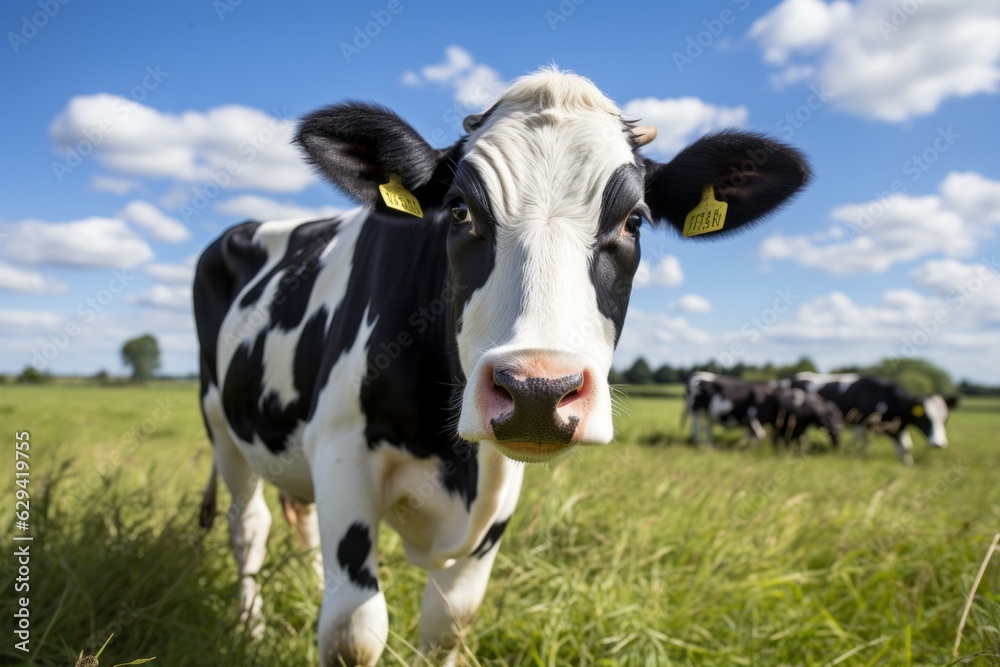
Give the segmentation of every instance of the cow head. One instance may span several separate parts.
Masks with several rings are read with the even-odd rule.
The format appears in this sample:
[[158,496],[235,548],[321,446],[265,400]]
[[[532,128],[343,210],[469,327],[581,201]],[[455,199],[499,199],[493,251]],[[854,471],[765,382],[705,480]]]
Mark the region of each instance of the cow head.
[[927,438],[929,444],[933,447],[943,448],[948,447],[948,440],[945,426],[949,416],[949,409],[957,405],[957,399],[953,397],[943,397],[937,394],[926,397],[911,397],[908,406],[907,423],[916,426]]
[[351,102],[316,111],[302,122],[297,138],[313,164],[341,190],[374,208],[396,215],[383,206],[378,187],[394,173],[420,202],[430,225],[448,225],[447,252],[452,292],[453,337],[465,382],[457,427],[462,439],[491,443],[504,455],[522,461],[546,461],[579,444],[609,442],[613,435],[610,390],[606,379],[627,310],[633,277],[640,261],[640,232],[646,225],[667,225],[679,230],[708,185],[729,206],[724,229],[711,235],[721,237],[753,224],[780,205],[810,178],[805,159],[792,148],[753,133],[727,131],[703,137],[665,164],[641,157],[636,149],[655,138],[655,129],[623,120],[620,109],[587,79],[551,68],[515,81],[488,111],[465,118],[466,136],[448,149],[433,150],[411,127],[386,108]]

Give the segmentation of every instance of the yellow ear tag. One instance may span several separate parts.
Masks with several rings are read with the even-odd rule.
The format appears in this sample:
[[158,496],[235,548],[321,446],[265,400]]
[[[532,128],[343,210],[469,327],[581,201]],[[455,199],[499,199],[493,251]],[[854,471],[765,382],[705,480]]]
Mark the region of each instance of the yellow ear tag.
[[423,214],[422,209],[416,197],[403,186],[400,176],[396,173],[391,173],[389,182],[384,184],[379,184],[379,190],[387,207],[412,215],[419,218],[423,218]]
[[713,185],[707,185],[703,189],[701,202],[686,216],[682,234],[686,237],[714,232],[723,229],[728,203],[715,200]]
[[918,417],[918,418],[924,416],[925,412],[922,405],[917,404],[912,407],[911,411],[913,416]]

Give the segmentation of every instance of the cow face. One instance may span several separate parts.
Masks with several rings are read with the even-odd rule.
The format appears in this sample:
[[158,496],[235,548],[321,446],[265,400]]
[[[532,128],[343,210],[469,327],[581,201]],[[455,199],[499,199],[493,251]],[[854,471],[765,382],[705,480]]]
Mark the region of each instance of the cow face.
[[384,108],[359,104],[333,106],[306,117],[297,137],[313,164],[346,193],[392,215],[381,203],[377,188],[394,172],[419,200],[432,224],[448,224],[447,253],[452,291],[452,336],[465,382],[457,428],[462,439],[492,443],[504,456],[523,461],[543,461],[566,453],[574,444],[608,443],[613,436],[610,391],[606,380],[626,313],[633,277],[640,259],[639,234],[648,224],[667,224],[680,229],[708,185],[729,206],[724,229],[714,236],[725,235],[766,215],[801,187],[810,176],[805,161],[795,150],[752,133],[726,132],[702,138],[665,165],[640,157],[635,150],[655,136],[655,130],[623,121],[620,110],[587,79],[553,69],[516,80],[489,111],[465,119],[466,137],[447,150],[433,150],[407,124]]
[[943,448],[948,447],[948,440],[945,427],[949,414],[949,407],[954,406],[956,402],[952,399],[946,399],[939,395],[933,395],[928,397],[915,399],[909,407],[909,423],[917,427],[927,438],[929,444],[934,447]]

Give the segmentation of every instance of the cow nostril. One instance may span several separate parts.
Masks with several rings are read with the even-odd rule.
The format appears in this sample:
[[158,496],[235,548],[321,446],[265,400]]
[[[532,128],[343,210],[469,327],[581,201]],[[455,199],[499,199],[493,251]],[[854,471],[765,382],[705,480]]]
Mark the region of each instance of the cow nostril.
[[509,390],[497,383],[495,381],[493,384],[493,390],[498,394],[509,401],[513,402],[513,398]]
[[563,407],[572,403],[578,397],[580,392],[578,388],[572,390],[568,393],[562,397],[558,404],[558,407]]

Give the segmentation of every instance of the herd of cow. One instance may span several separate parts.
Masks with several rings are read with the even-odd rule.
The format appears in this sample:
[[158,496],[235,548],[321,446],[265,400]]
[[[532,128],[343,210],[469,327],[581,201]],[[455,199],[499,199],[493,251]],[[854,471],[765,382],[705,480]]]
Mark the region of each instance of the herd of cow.
[[[285,511],[306,547],[321,556],[323,598],[318,626],[321,664],[375,664],[384,650],[390,625],[378,569],[378,535],[383,522],[398,532],[409,560],[430,573],[421,608],[421,641],[440,663],[454,661],[465,629],[481,604],[504,530],[518,502],[525,463],[553,461],[577,447],[608,444],[614,436],[608,376],[640,259],[640,232],[649,225],[675,229],[681,238],[723,238],[758,223],[794,196],[811,178],[808,163],[798,150],[757,133],[731,129],[703,136],[664,164],[638,152],[657,136],[654,127],[638,125],[586,78],[549,68],[515,81],[491,108],[465,118],[463,135],[451,146],[434,149],[402,118],[380,105],[352,102],[322,108],[302,120],[295,141],[321,176],[361,205],[335,218],[242,223],[224,232],[199,258],[193,291],[201,365],[201,404],[214,460],[200,514],[206,529],[215,517],[217,475],[230,490],[229,530],[238,569],[240,616],[255,637],[265,628],[259,579],[272,518],[262,490],[265,481],[279,487]],[[942,447],[947,406],[939,397],[917,400],[866,379],[825,384],[802,377],[789,392],[700,375],[690,397],[696,430],[703,418],[744,420],[757,434],[769,422],[791,440],[814,420],[836,432],[838,416],[819,396],[834,401],[849,422],[877,421],[908,452],[905,424],[914,423]]]
[[912,439],[905,427],[912,425],[922,432],[932,447],[943,448],[949,446],[945,427],[950,409],[957,399],[938,395],[914,396],[897,384],[883,379],[852,374],[823,374],[803,372],[781,381],[756,382],[705,372],[695,372],[687,379],[684,414],[691,417],[693,443],[712,442],[712,423],[746,427],[749,437],[763,440],[766,436],[765,426],[772,426],[772,439],[775,446],[796,443],[810,425],[826,430],[834,447],[839,447],[841,430],[846,426],[854,426],[857,436],[866,439],[870,430],[886,434],[891,438],[902,461],[908,465],[912,464]]

